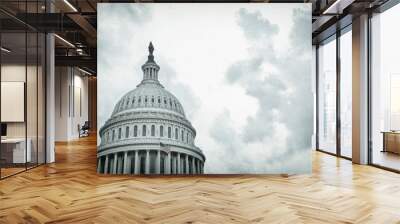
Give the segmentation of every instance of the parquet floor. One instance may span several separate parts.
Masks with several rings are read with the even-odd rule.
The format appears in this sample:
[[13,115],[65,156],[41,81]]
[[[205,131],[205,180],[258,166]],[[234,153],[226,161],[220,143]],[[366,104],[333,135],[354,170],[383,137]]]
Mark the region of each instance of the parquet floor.
[[400,223],[400,175],[368,166],[352,165],[350,161],[340,159],[321,153],[313,152],[313,175],[280,176],[276,175],[253,176],[247,175],[225,176],[165,177],[156,178],[152,177],[100,176],[96,174],[96,147],[95,138],[91,137],[68,144],[57,144],[57,163],[40,167],[0,181],[0,223],[211,223],[311,223]]

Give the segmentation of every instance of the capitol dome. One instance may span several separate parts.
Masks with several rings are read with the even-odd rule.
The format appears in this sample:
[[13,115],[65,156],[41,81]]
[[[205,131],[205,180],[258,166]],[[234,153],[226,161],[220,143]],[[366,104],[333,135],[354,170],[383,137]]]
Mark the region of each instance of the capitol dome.
[[163,87],[158,79],[158,73],[160,69],[154,59],[153,53],[154,49],[150,41],[148,61],[142,67],[143,75],[143,79],[139,85],[134,89],[125,94],[116,104],[111,116],[100,129],[99,132],[101,142],[98,148],[98,172],[106,174],[199,174],[203,173],[205,157],[201,150],[195,146],[194,141],[197,132],[186,118],[183,107],[177,98]]

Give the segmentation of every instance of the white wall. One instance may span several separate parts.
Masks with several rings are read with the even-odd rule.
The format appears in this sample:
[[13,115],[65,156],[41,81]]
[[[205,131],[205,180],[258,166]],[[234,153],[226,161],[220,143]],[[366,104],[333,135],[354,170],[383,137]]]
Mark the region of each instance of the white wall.
[[88,119],[88,78],[82,75],[85,75],[75,68],[69,67],[56,67],[56,76],[55,107],[55,122],[56,124],[55,141],[67,141],[79,138],[78,125],[83,125]]

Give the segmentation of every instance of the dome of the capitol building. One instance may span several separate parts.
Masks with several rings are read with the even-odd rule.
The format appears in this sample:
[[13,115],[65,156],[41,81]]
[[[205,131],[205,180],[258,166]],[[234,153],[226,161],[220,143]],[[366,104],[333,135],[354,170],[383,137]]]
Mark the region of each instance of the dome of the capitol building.
[[163,87],[158,79],[158,73],[160,68],[155,61],[153,53],[154,47],[150,41],[148,61],[142,67],[143,75],[143,79],[135,88],[124,95],[116,104],[110,118],[105,123],[99,130],[100,140],[101,142],[98,148],[98,172],[106,174],[199,174],[203,173],[205,157],[201,150],[195,146],[194,141],[196,134],[195,129],[187,119],[185,115],[183,107],[177,98]]

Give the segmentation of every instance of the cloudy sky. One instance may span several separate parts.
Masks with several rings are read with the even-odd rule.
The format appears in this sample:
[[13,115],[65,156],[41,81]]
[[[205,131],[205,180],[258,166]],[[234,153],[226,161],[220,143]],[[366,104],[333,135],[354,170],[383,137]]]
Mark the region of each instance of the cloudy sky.
[[99,4],[98,17],[98,122],[101,127],[109,117],[116,102],[126,93],[135,88],[142,78],[141,66],[147,59],[149,42],[153,41],[155,59],[160,67],[159,78],[161,83],[180,100],[185,110],[186,115],[197,131],[195,142],[203,151],[206,157],[205,173],[303,173],[311,171],[311,146],[313,101],[311,87],[311,4],[270,4],[254,3],[252,4]]

